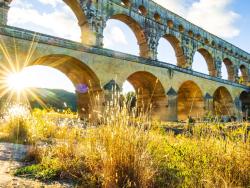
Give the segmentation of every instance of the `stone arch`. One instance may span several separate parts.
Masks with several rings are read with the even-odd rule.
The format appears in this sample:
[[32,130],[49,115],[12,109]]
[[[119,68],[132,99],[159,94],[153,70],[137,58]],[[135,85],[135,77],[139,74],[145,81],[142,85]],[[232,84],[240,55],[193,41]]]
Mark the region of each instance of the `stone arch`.
[[49,55],[41,57],[28,64],[28,66],[37,65],[41,65],[51,67],[56,69],[60,71],[66,75],[70,79],[74,85],[76,89],[77,100],[78,108],[78,112],[81,117],[88,117],[95,109],[101,107],[97,105],[93,105],[102,101],[96,101],[98,96],[102,95],[102,91],[99,80],[95,73],[85,64],[81,61],[73,57],[65,55],[57,54],[52,54],[54,55]]
[[187,63],[186,60],[185,55],[184,57],[184,52],[182,48],[181,44],[178,38],[177,39],[174,35],[166,34],[161,38],[163,38],[167,40],[169,42],[173,48],[175,52],[175,55],[177,59],[177,66],[181,67],[185,67],[186,63]]
[[239,68],[241,72],[241,80],[242,78],[241,82],[242,84],[247,85],[248,83],[249,78],[248,74],[248,70],[245,65],[242,64]]
[[213,109],[214,115],[219,116],[229,116],[233,115],[234,111],[234,102],[232,97],[230,93],[227,88],[226,88],[222,86],[218,88],[217,88],[213,95]]
[[250,93],[246,91],[244,91],[240,94],[241,108],[243,114],[243,118],[246,120],[247,120],[250,114]]
[[143,71],[139,71],[130,75],[127,79],[133,86],[136,92],[137,98],[137,106],[139,111],[141,111],[148,112],[148,111],[152,112],[152,115],[158,117],[163,121],[166,117],[166,97],[164,88],[162,84],[156,76],[149,72]]
[[223,62],[225,65],[227,70],[228,76],[228,80],[233,81],[234,81],[235,77],[234,65],[232,61],[228,58],[225,58],[223,61]]
[[202,55],[205,60],[207,64],[208,71],[210,76],[215,76],[213,77],[217,76],[217,72],[215,64],[213,57],[209,51],[207,49],[203,48],[200,48],[196,51],[198,52]]
[[122,22],[126,24],[133,32],[134,33],[138,43],[139,47],[140,56],[145,58],[149,58],[150,56],[150,52],[149,47],[147,42],[147,38],[145,33],[143,29],[137,21],[132,18],[132,17],[125,14],[115,14],[109,17],[111,18],[108,19],[114,19]]
[[191,81],[185,81],[180,87],[178,91],[177,102],[178,120],[187,120],[189,116],[193,118],[198,119],[202,118],[204,114],[204,100],[202,92],[200,88],[195,82]]

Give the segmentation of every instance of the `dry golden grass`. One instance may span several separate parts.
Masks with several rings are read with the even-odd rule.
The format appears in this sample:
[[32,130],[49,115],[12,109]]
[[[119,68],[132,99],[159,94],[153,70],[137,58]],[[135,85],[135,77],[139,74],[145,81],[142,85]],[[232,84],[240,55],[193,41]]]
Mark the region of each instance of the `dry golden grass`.
[[[37,178],[48,180],[61,178],[74,180],[83,187],[246,187],[250,186],[250,145],[248,137],[246,137],[246,129],[248,125],[237,126],[233,129],[229,129],[226,125],[220,124],[199,124],[176,136],[171,132],[164,131],[164,126],[160,123],[156,121],[151,121],[147,114],[142,114],[138,117],[128,112],[126,108],[122,109],[116,105],[112,105],[104,113],[98,115],[98,120],[96,123],[78,122],[73,114],[68,113],[64,116],[54,112],[40,111],[36,110],[29,118],[22,119],[23,131],[17,133],[20,140],[21,136],[28,143],[32,143],[35,147],[30,153],[29,158],[35,159],[36,163],[35,165],[22,168],[16,171],[17,175],[29,174]],[[3,125],[1,131],[11,136],[18,124],[20,131],[20,119],[17,120],[13,119]]]

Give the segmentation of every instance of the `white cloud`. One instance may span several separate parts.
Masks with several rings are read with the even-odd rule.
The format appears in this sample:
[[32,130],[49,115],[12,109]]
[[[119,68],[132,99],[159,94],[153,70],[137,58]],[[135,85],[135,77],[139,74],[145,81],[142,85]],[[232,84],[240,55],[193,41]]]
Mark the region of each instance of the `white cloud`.
[[105,48],[110,48],[114,45],[119,45],[119,44],[123,45],[127,45],[128,44],[127,39],[127,38],[124,33],[120,28],[116,26],[111,26],[113,27],[107,28],[107,30],[105,32],[104,42]]
[[56,7],[58,5],[63,3],[62,0],[38,0],[39,2],[46,5],[50,5],[54,7]]
[[186,16],[187,19],[212,33],[224,38],[231,38],[239,35],[240,31],[235,25],[235,21],[239,18],[238,14],[230,10],[228,10],[228,6],[231,2],[231,0],[201,0],[198,2],[193,3]]
[[[16,3],[18,4],[14,4],[10,10],[9,15],[8,23],[11,25],[20,27],[32,30],[35,26],[36,30],[35,31],[44,33],[56,36],[73,40],[80,41],[80,29],[77,23],[78,23],[76,18],[68,6],[68,11],[62,11],[61,8],[56,9],[54,11],[47,13],[41,12],[30,6],[26,7],[25,3],[23,4]],[[52,0],[49,1],[57,3],[56,2],[59,0],[50,1]],[[65,9],[63,6],[62,8]],[[38,0],[41,1],[43,0]]]
[[235,24],[238,18],[239,18],[239,14],[235,13],[234,11],[230,10],[228,6],[231,4],[232,0],[199,0],[195,1],[187,0],[155,0],[155,1],[166,8],[182,16],[193,23],[197,25],[214,34],[224,38],[231,38],[239,35],[240,31]]
[[169,10],[170,10],[179,15],[184,16],[185,16],[186,10],[185,5],[184,7],[185,1],[186,0],[154,0],[155,2],[164,7],[168,9]]
[[25,0],[16,0],[12,1],[11,5],[11,9],[13,7],[17,7],[30,8],[34,6],[29,2],[28,2]]
[[111,33],[110,33],[113,37],[114,42],[119,43],[126,45],[127,43],[127,42],[124,32],[118,27],[114,27],[111,29]]

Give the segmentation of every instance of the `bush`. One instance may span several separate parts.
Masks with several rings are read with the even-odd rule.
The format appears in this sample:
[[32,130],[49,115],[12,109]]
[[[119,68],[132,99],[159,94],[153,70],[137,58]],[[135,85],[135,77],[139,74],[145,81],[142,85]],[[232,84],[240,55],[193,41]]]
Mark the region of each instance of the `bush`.
[[28,166],[21,168],[20,168],[15,171],[14,175],[19,176],[25,175],[27,178],[27,176],[43,180],[51,180],[56,179],[57,176],[58,178],[58,174],[59,174],[57,169],[49,168],[51,169],[46,168],[39,164],[34,165]]
[[118,125],[109,125],[107,126],[101,126],[97,128],[87,128],[84,132],[84,137],[76,142],[69,141],[64,143],[59,143],[56,145],[46,147],[42,147],[38,153],[40,159],[39,164],[42,170],[33,172],[34,177],[40,177],[40,173],[46,169],[55,172],[54,176],[43,176],[49,179],[59,177],[74,179],[86,186],[129,187],[150,187],[153,183],[153,177],[155,173],[147,147],[149,140],[148,134],[142,130],[134,127],[126,127]]

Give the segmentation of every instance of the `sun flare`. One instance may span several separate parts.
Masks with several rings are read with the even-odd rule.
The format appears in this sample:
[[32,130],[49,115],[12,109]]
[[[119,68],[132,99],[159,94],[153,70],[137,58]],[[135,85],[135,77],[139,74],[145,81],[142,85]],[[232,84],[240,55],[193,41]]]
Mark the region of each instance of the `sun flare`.
[[26,82],[27,84],[25,77],[22,72],[17,72],[15,73],[11,73],[7,76],[6,81],[8,88],[13,91],[17,92],[21,92],[27,88]]
[[[31,78],[29,73],[28,75],[25,70],[28,66],[33,55],[36,49],[38,43],[34,41],[36,41],[39,36],[34,34],[32,41],[31,41],[29,50],[28,50],[24,59],[20,59],[18,50],[15,42],[14,46],[16,50],[14,54],[15,59],[12,58],[11,54],[8,50],[5,43],[0,39],[0,50],[2,51],[3,55],[6,60],[6,64],[0,63],[0,101],[7,105],[12,104],[26,105],[30,107],[30,103],[29,99],[37,101],[42,107],[47,108],[46,104],[44,102],[36,93],[34,87],[34,82],[39,81],[41,77],[37,76]],[[22,114],[23,110],[17,106],[13,107],[9,113],[16,114]]]
[[[34,88],[32,88],[32,83],[31,79],[28,78],[28,76],[24,70],[24,68],[22,71],[18,72],[14,72],[10,73],[5,77],[6,91],[7,97],[6,102],[7,104],[13,102],[17,103],[19,105],[19,104],[24,105],[30,105],[30,103],[29,99],[32,98],[32,99],[37,101],[39,104],[45,108],[47,108],[46,104],[38,97],[36,93]],[[12,109],[14,114],[18,114],[23,111],[19,106],[14,106],[15,107],[10,109]]]

